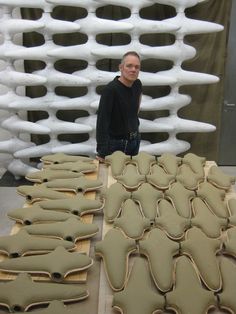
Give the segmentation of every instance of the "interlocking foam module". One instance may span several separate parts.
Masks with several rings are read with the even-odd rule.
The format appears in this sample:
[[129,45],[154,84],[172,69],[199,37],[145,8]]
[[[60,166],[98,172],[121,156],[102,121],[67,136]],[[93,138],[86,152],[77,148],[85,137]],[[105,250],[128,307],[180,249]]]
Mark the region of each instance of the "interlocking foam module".
[[176,176],[178,169],[178,168],[181,163],[181,157],[178,157],[173,154],[169,153],[164,153],[159,157],[158,158],[158,164],[167,172],[165,173],[171,174],[175,176]]
[[222,230],[226,229],[228,222],[226,218],[221,218],[217,216],[213,213],[210,210],[203,200],[197,197],[193,199],[192,203],[193,217],[191,218],[191,222],[192,226],[195,226],[201,229],[208,237],[217,238],[221,236],[222,232]]
[[57,200],[51,200],[41,201],[37,204],[45,210],[61,212],[66,212],[71,213],[75,215],[82,216],[86,214],[93,214],[102,209],[103,205],[103,204],[100,200],[96,199],[89,199],[87,198],[83,195],[77,195],[73,197]]
[[175,180],[175,176],[171,174],[167,174],[164,170],[163,168],[158,165],[153,165],[151,169],[151,174],[147,175],[146,174],[146,178],[147,182],[155,186],[157,189],[164,190],[168,189],[170,186]]
[[176,180],[182,184],[186,189],[192,190],[196,190],[198,187],[199,183],[204,181],[204,176],[201,175],[201,174],[193,172],[190,167],[185,164],[182,164],[179,168],[176,176]]
[[59,164],[67,162],[75,162],[80,161],[89,162],[93,162],[93,158],[88,157],[84,156],[71,155],[63,153],[54,153],[56,154],[52,154],[46,155],[41,157],[40,160],[46,164]]
[[131,196],[139,205],[142,212],[145,217],[150,219],[151,221],[155,221],[154,220],[157,215],[157,204],[158,200],[163,199],[163,192],[159,191],[150,184],[148,183],[143,183],[138,189],[138,190],[132,192],[132,196]]
[[181,242],[181,253],[186,255],[190,257],[197,269],[202,280],[208,288],[213,291],[219,291],[222,286],[222,282],[218,262],[216,258],[216,253],[220,251],[222,247],[222,241],[219,239],[215,239],[209,238],[199,229],[195,227],[190,228],[192,229],[187,230],[186,235],[186,239]]
[[105,235],[103,240],[95,244],[95,254],[101,256],[103,260],[104,264],[105,271],[110,287],[115,291],[121,290],[124,286],[127,279],[128,273],[128,265],[129,255],[133,252],[137,250],[137,248],[135,240],[126,238],[120,230],[116,229],[110,229]]
[[73,250],[76,248],[75,244],[70,241],[40,237],[33,236],[28,234],[25,230],[20,230],[19,232],[13,235],[3,236],[0,237],[0,252],[4,253],[11,257],[15,257],[27,255],[36,254],[46,253],[54,250],[58,246],[62,246],[69,250]]
[[192,313],[190,314],[208,313],[208,310],[217,306],[217,301],[215,296],[213,292],[208,290],[203,287],[195,270],[194,266],[190,260],[186,256],[182,256],[177,259],[175,266],[175,282],[173,291],[166,293],[166,308],[174,310],[177,313],[187,314]]
[[46,165],[45,164],[44,169],[57,170],[66,170],[70,172],[70,171],[78,173],[90,173],[96,171],[97,167],[95,163],[90,163],[81,161],[78,161],[74,162],[67,162],[60,164],[52,164]]
[[34,186],[22,185],[17,187],[17,193],[25,197],[27,203],[31,204],[37,201],[43,200],[54,199],[59,199],[70,198],[72,197],[68,195],[68,196],[63,193],[59,192],[41,185],[39,186]]
[[115,218],[114,223],[114,227],[120,228],[126,235],[128,237],[137,240],[143,237],[145,230],[146,230],[150,229],[151,225],[151,223],[149,219],[142,216],[137,204],[133,201],[133,200],[129,199],[124,202],[124,203],[122,207],[122,212],[120,217],[119,218]]
[[173,285],[173,257],[179,253],[179,244],[169,239],[163,231],[156,228],[151,230],[146,239],[139,242],[139,247],[140,253],[146,256],[148,260],[151,274],[156,285],[161,291],[165,292],[171,289]]
[[186,218],[191,218],[191,201],[195,196],[195,195],[194,191],[187,190],[183,185],[178,182],[176,182],[171,185],[170,189],[165,191],[165,197],[171,201],[173,206],[174,206],[179,215]]
[[119,214],[121,210],[122,204],[123,202],[131,197],[131,192],[127,191],[120,183],[116,182],[116,183],[112,184],[104,193],[103,195],[105,204],[104,205],[103,211],[104,213],[104,217],[107,222],[113,222],[116,217],[118,217]]
[[236,227],[232,227],[227,230],[227,236],[225,240],[224,241],[224,251],[225,253],[234,257],[236,257]]
[[146,261],[140,257],[135,257],[134,263],[130,272],[128,280],[123,291],[115,292],[114,295],[112,306],[118,310],[122,313],[137,314],[149,314],[158,312],[164,309],[165,302],[164,298],[158,291],[152,281],[147,265]]
[[131,156],[125,154],[121,151],[116,151],[113,153],[105,157],[105,161],[111,166],[111,173],[114,178],[118,177],[117,176],[122,174],[126,164],[131,160]]
[[85,193],[89,191],[93,191],[97,190],[103,186],[103,182],[99,179],[92,180],[92,179],[87,178],[84,176],[80,176],[79,178],[63,179],[55,179],[48,182],[42,183],[42,187],[52,189],[58,191],[80,193]]
[[12,210],[10,210],[7,214],[7,216],[11,219],[16,221],[22,224],[29,225],[35,223],[51,222],[60,221],[64,221],[68,219],[73,216],[73,214],[43,209],[39,205],[38,203],[27,207],[19,208]]
[[228,208],[230,215],[228,219],[229,221],[229,226],[236,226],[236,199],[232,199],[234,198],[230,199],[229,199],[227,203]]
[[76,273],[83,270],[87,269],[93,265],[93,261],[88,255],[75,252],[68,252],[63,246],[58,246],[55,250],[49,253],[35,256],[25,256],[12,259],[7,259],[3,260],[0,264],[0,270],[9,273],[20,273],[41,274],[45,274],[50,277],[51,280],[55,282],[62,282],[69,274]]
[[146,179],[145,175],[139,174],[136,165],[131,164],[127,164],[124,169],[123,174],[119,175],[116,176],[116,180],[123,185],[126,189],[131,189],[129,190],[136,189],[142,184],[142,183],[146,181]]
[[204,200],[209,207],[209,209],[213,211],[216,215],[223,218],[227,218],[229,215],[226,204],[224,203],[225,195],[225,191],[218,189],[211,184],[207,182],[202,182],[204,183],[201,183],[197,191],[197,196],[198,196]]
[[205,157],[201,157],[197,155],[192,153],[189,153],[185,155],[184,156],[182,159],[182,163],[188,165],[192,170],[194,172],[197,174],[200,174],[203,178],[205,174],[204,170],[204,167],[206,163],[206,159]]
[[78,284],[74,285],[70,284],[54,283],[37,283],[31,280],[29,275],[25,273],[22,274],[19,274],[17,278],[13,281],[5,283],[0,283],[0,305],[8,308],[12,312],[26,311],[33,306],[39,304],[49,304],[52,300],[57,300],[65,302],[69,302],[81,300],[88,297],[87,285]]
[[65,221],[61,222],[56,222],[43,224],[39,224],[28,226],[23,227],[22,229],[27,231],[28,234],[34,235],[57,238],[63,239],[69,241],[71,241],[75,243],[80,240],[90,238],[97,234],[99,230],[98,226],[93,223],[85,223],[81,221],[78,217],[74,216]]
[[60,179],[77,178],[84,175],[82,173],[72,172],[74,171],[63,170],[47,169],[43,169],[41,170],[27,174],[25,177],[28,181],[39,183],[51,181],[55,179]]
[[132,158],[131,161],[133,163],[137,166],[138,172],[138,173],[142,175],[146,175],[150,173],[151,167],[152,165],[156,163],[156,159],[155,156],[149,154],[143,151],[140,151],[137,155],[130,157]]
[[190,229],[190,219],[187,219],[177,214],[176,210],[172,205],[171,203],[164,199],[158,203],[158,209],[159,215],[155,219],[155,225],[159,228],[163,230],[170,238],[175,240],[179,240],[184,237],[185,233],[185,232],[189,227]]
[[218,188],[226,190],[226,191],[230,189],[231,187],[235,182],[235,176],[231,176],[224,173],[218,166],[215,165],[210,167],[207,177],[207,180],[212,184]]

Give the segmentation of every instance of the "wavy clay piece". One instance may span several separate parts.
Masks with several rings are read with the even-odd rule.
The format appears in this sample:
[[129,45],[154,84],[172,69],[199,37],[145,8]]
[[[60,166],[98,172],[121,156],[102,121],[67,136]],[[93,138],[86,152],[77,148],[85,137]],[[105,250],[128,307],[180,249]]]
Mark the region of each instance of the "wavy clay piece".
[[170,174],[167,174],[164,170],[163,168],[158,165],[153,165],[151,170],[151,174],[150,174],[146,176],[147,182],[151,184],[160,190],[165,190],[169,188],[172,182],[173,183],[175,180],[175,176]]
[[42,170],[37,171],[27,174],[25,177],[27,180],[32,182],[39,183],[47,182],[51,181],[55,179],[64,179],[77,178],[84,175],[81,173],[77,173],[72,171],[64,170],[56,170],[48,169],[44,169]]
[[233,184],[235,184],[235,181],[236,177],[228,175],[221,170],[218,166],[217,166],[214,165],[210,167],[207,177],[208,182],[209,182],[218,188],[226,190],[226,191],[230,189]]
[[197,189],[200,183],[204,181],[204,176],[203,178],[200,174],[196,173],[193,172],[190,167],[184,164],[182,164],[179,168],[176,176],[176,180],[182,184],[186,189],[193,190],[193,191]]
[[227,237],[225,241],[224,242],[224,253],[230,255],[234,257],[236,257],[236,227],[232,227],[227,230]]
[[26,311],[30,308],[35,305],[42,304],[48,304],[54,300],[59,300],[65,302],[79,301],[88,297],[87,285],[78,284],[74,285],[70,284],[54,283],[37,283],[31,280],[29,275],[24,273],[19,275],[15,280],[5,283],[0,283],[0,305],[8,308],[12,312]]
[[144,216],[152,221],[154,221],[157,215],[157,206],[158,200],[163,199],[163,192],[159,191],[150,184],[148,183],[143,183],[136,191],[132,192],[132,199],[136,201],[139,205]]
[[177,182],[175,182],[175,183],[171,185],[170,189],[165,191],[165,197],[169,200],[170,200],[172,204],[176,210],[179,215],[185,218],[191,218],[191,201],[195,196],[195,195],[194,191],[191,191],[185,188],[181,183]]
[[63,239],[75,243],[80,240],[90,238],[97,234],[99,230],[98,225],[91,223],[85,223],[81,221],[78,217],[74,216],[65,221],[61,222],[56,222],[43,224],[39,224],[22,227],[24,231],[25,229],[29,234],[33,235]]
[[236,300],[235,296],[236,276],[236,267],[234,261],[233,263],[230,259],[223,257],[220,260],[220,270],[222,275],[223,287],[222,291],[220,291],[217,295],[219,299],[219,305],[221,309],[225,309],[231,313],[232,314],[236,313]]
[[105,200],[105,204],[103,209],[104,215],[105,220],[108,222],[113,222],[115,218],[119,216],[123,202],[131,197],[131,192],[127,191],[123,186],[123,185],[117,182],[113,184],[108,188],[103,196]]
[[150,229],[151,225],[151,223],[149,219],[142,216],[137,204],[136,204],[133,200],[129,199],[128,200],[127,199],[122,207],[122,212],[121,217],[115,219],[114,222],[114,226],[120,229],[125,233],[127,237],[137,240],[142,238],[146,230]]
[[72,214],[47,210],[42,209],[37,203],[29,207],[18,208],[10,211],[6,214],[10,219],[15,220],[15,221],[25,225],[30,225],[34,223],[52,222],[59,221],[64,221],[74,216]]
[[135,164],[136,165],[138,169],[138,173],[142,175],[146,175],[150,173],[151,167],[152,165],[156,163],[156,159],[155,156],[151,155],[148,153],[142,151],[137,154],[138,155],[132,156],[131,162]]
[[159,157],[158,158],[158,165],[159,165],[164,169],[166,173],[176,176],[178,171],[178,168],[181,163],[182,159],[181,157],[178,157],[173,154],[169,153],[164,153]]
[[190,220],[183,217],[177,214],[176,210],[169,201],[168,201],[164,199],[158,203],[158,208],[159,216],[155,218],[155,225],[159,228],[163,230],[168,236],[169,237],[174,240],[179,240],[183,238],[187,229],[190,228]]
[[234,198],[230,199],[229,199],[227,203],[228,208],[230,215],[228,219],[229,221],[229,226],[236,226],[236,199],[232,199]]
[[26,198],[26,202],[30,204],[32,204],[35,202],[43,200],[56,199],[62,199],[66,198],[71,199],[71,196],[68,196],[63,193],[53,190],[41,185],[39,186],[34,186],[22,185],[17,187],[17,193],[21,195]]
[[226,204],[224,203],[225,195],[225,191],[218,189],[211,184],[207,182],[202,182],[204,183],[200,184],[199,188],[197,191],[197,196],[201,198],[205,201],[209,208],[214,213],[219,217],[223,218],[227,218],[229,215]]
[[95,244],[95,254],[101,256],[103,260],[105,272],[110,286],[114,291],[118,291],[124,288],[125,283],[127,279],[128,273],[128,263],[129,255],[133,252],[137,250],[137,248],[135,240],[126,238],[120,230],[113,228],[108,231],[105,236],[103,240]]
[[201,175],[203,178],[205,175],[204,167],[206,162],[206,158],[205,157],[201,157],[197,155],[192,153],[187,153],[182,159],[182,163],[188,165],[192,170],[194,172],[197,174]]
[[156,313],[163,310],[165,305],[165,301],[163,295],[159,294],[152,281],[147,265],[146,261],[140,257],[136,257],[134,263],[134,264],[130,273],[128,281],[123,291],[115,292],[112,305],[114,309],[115,309],[122,313],[133,314],[149,314]]
[[26,255],[37,254],[47,253],[54,250],[58,246],[62,246],[69,250],[73,250],[76,248],[75,244],[69,241],[39,237],[34,236],[30,235],[24,230],[20,230],[19,232],[13,235],[3,236],[0,237],[0,252],[6,254],[10,257],[17,257]]
[[96,171],[97,167],[95,163],[91,163],[80,161],[76,161],[78,162],[67,162],[60,164],[56,164],[48,165],[44,167],[45,169],[56,170],[61,170],[65,171],[65,170],[74,172],[79,173],[90,173]]
[[76,196],[59,200],[49,200],[38,202],[39,206],[45,210],[64,212],[67,212],[78,216],[82,216],[86,214],[91,214],[96,213],[96,212],[101,210],[103,206],[103,204],[100,200],[96,199],[89,199],[87,198],[83,195],[76,195]]
[[50,253],[34,256],[28,256],[20,257],[12,259],[6,259],[0,263],[0,270],[4,272],[16,274],[19,273],[42,274],[45,274],[50,277],[51,280],[55,282],[63,282],[68,275],[77,272],[87,269],[93,265],[93,261],[88,255],[75,252],[68,252],[64,247],[58,246],[55,250]]
[[203,288],[198,276],[196,273],[194,266],[188,258],[184,256],[180,256],[177,260],[175,264],[175,282],[174,289],[166,294],[166,301],[167,305],[166,308],[173,310],[177,313],[186,314],[198,314],[203,313],[207,314],[209,309],[217,306],[217,302],[213,292]]
[[208,237],[213,238],[218,238],[222,235],[222,230],[226,228],[228,223],[226,218],[220,218],[211,212],[208,207],[203,200],[197,197],[195,198],[194,198],[192,202],[193,216],[191,219],[191,225],[200,228]]
[[105,161],[109,164],[110,164],[111,169],[111,173],[114,178],[115,178],[119,175],[122,175],[123,171],[124,171],[125,165],[131,161],[131,156],[125,154],[121,151],[115,151],[114,153],[105,157]]
[[190,257],[190,258],[198,270],[199,271],[199,275],[206,286],[210,290],[215,291],[219,291],[222,286],[222,282],[220,274],[218,262],[216,258],[216,253],[221,250],[222,245],[221,240],[217,239],[208,238],[201,230],[195,227],[191,227],[186,233],[186,239],[181,244],[181,253]]
[[79,161],[88,162],[93,162],[93,159],[89,157],[84,156],[80,156],[70,155],[63,153],[54,153],[56,154],[51,154],[43,156],[40,160],[46,164],[59,164],[67,162],[75,162]]
[[83,194],[89,191],[93,191],[97,190],[102,187],[103,183],[100,179],[97,179],[93,180],[89,179],[84,176],[80,176],[79,178],[65,179],[55,179],[48,182],[43,183],[42,186],[46,188],[52,189],[58,191],[66,192],[83,193]]
[[126,189],[131,190],[137,189],[140,185],[146,181],[146,176],[144,175],[139,174],[136,166],[132,164],[127,164],[124,170],[122,175],[120,175],[116,176],[116,180],[123,185]]
[[159,229],[155,228],[156,229],[152,229],[148,235],[147,239],[139,241],[139,245],[140,253],[146,256],[148,260],[151,274],[156,285],[162,292],[168,291],[172,288],[173,284],[173,257],[179,253],[179,244],[169,239],[163,231]]

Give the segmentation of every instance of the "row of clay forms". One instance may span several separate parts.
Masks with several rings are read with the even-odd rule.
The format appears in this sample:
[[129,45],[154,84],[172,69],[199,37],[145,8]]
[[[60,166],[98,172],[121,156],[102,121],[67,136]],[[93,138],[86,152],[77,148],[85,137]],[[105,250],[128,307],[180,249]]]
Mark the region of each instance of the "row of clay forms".
[[110,173],[110,184],[103,195],[105,200],[104,208],[105,230],[103,240],[97,243],[95,249],[96,254],[102,257],[104,268],[109,285],[113,292],[113,299],[112,306],[122,313],[131,314],[150,314],[158,311],[173,310],[177,313],[186,314],[194,314],[207,313],[209,309],[221,311],[225,309],[232,313],[236,313],[236,303],[234,293],[236,286],[236,195],[232,191],[232,185],[236,180],[222,172],[214,162],[208,162],[203,158],[193,154],[187,154],[182,158],[167,153],[157,158],[141,151],[137,156],[131,157],[120,152],[116,152],[106,158]]

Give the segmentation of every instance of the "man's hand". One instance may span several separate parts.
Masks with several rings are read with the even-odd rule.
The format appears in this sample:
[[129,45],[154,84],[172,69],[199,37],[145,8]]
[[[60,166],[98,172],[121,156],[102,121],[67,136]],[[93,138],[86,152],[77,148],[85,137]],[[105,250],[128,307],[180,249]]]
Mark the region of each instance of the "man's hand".
[[105,158],[103,158],[97,155],[96,158],[100,163],[105,163]]

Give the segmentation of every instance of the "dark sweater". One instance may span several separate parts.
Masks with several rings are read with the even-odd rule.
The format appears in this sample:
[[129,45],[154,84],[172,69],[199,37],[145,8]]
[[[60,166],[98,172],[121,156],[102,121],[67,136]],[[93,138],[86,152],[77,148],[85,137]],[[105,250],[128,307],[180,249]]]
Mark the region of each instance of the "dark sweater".
[[103,89],[100,100],[97,116],[96,136],[97,144],[97,151],[99,156],[103,157],[109,154],[108,148],[109,138],[126,138],[129,133],[137,131],[139,126],[138,113],[141,93],[142,91],[142,85],[139,79],[136,80],[131,87],[127,87],[118,80],[118,76]]

